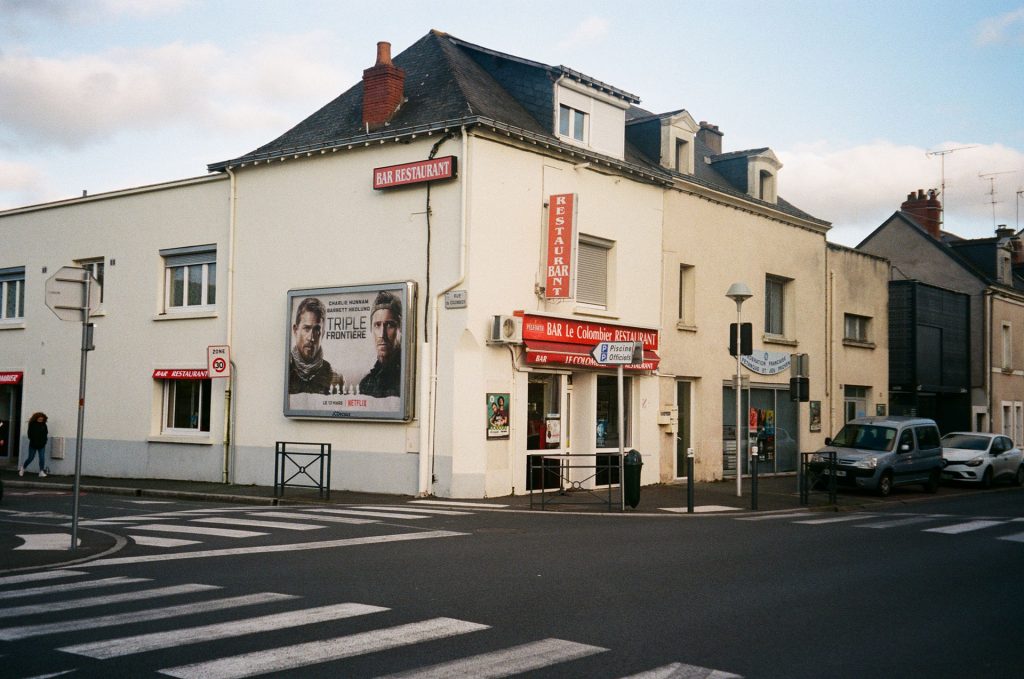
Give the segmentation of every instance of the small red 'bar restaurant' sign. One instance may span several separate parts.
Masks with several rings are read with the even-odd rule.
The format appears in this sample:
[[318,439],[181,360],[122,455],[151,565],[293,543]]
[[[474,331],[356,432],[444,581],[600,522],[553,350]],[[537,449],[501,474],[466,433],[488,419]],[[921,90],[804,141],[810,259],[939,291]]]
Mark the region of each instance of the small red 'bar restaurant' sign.
[[453,155],[444,157],[389,166],[375,168],[373,172],[373,189],[385,189],[412,184],[453,178],[456,173],[456,159]]
[[209,378],[209,372],[205,369],[155,369],[153,372],[153,379],[180,379],[184,380],[205,379]]

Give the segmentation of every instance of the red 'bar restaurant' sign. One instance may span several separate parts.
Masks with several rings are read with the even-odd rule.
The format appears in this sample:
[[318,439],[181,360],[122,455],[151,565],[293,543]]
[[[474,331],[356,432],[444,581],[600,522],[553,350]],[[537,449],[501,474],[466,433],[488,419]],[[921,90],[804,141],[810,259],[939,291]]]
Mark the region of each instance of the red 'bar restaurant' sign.
[[547,264],[545,288],[545,298],[550,299],[568,299],[572,296],[571,283],[573,254],[575,210],[575,194],[555,194],[549,198],[549,212],[547,248]]
[[179,379],[184,380],[205,379],[209,378],[208,370],[204,369],[155,369],[153,372],[153,379]]
[[0,372],[0,384],[20,384],[24,376],[22,372]]
[[412,184],[454,178],[456,171],[456,159],[453,155],[445,157],[390,166],[375,168],[373,172],[373,189],[383,189]]

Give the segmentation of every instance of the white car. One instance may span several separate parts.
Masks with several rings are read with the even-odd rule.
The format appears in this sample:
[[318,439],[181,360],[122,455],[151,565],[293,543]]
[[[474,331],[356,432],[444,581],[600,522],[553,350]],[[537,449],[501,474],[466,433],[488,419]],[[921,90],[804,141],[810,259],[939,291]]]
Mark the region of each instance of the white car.
[[943,456],[945,464],[942,474],[943,479],[979,483],[982,487],[989,488],[995,480],[1009,480],[1019,486],[1024,484],[1024,464],[1022,450],[1015,446],[1009,437],[997,434],[970,432],[953,432],[942,437]]

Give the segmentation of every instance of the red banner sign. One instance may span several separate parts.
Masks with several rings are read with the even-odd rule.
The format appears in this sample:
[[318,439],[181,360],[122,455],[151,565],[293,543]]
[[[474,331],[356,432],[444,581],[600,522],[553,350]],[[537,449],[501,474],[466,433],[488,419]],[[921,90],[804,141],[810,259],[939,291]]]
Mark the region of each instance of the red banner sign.
[[643,342],[645,350],[657,351],[659,342],[658,330],[627,326],[597,323],[582,320],[550,317],[528,314],[523,315],[523,339],[586,345],[588,350],[600,342],[622,342],[626,341]]
[[385,189],[405,185],[454,178],[456,171],[456,159],[453,155],[445,157],[390,166],[375,168],[373,172],[373,189]]
[[547,240],[547,262],[545,290],[545,297],[549,299],[566,299],[572,297],[572,273],[573,249],[575,241],[574,225],[575,221],[575,194],[554,194],[549,198],[549,216]]
[[20,384],[23,378],[23,372],[0,372],[0,384]]
[[155,369],[153,372],[153,379],[159,379],[172,380],[177,379],[186,380],[205,379],[209,379],[209,372],[205,369]]

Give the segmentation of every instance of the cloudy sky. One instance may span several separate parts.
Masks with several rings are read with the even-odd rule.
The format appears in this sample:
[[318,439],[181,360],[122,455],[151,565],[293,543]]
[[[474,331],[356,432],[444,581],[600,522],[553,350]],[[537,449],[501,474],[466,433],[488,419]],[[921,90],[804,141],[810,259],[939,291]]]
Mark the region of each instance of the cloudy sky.
[[966,237],[987,236],[998,223],[1020,228],[1018,212],[1024,205],[1024,125],[1024,0],[699,0],[571,3],[569,7],[533,0],[502,3],[391,0],[385,3],[301,0],[0,0],[0,210],[204,174],[208,163],[239,156],[272,139],[355,83],[374,61],[376,41],[390,41],[396,54],[434,28],[471,42],[549,64],[563,64],[640,96],[642,107],[657,112],[686,108],[695,118],[721,126],[725,151],[770,146],[783,161],[779,194],[806,211],[833,223],[831,241],[853,246],[893,212],[912,190],[945,187],[946,229]]

